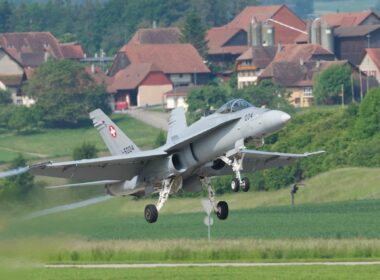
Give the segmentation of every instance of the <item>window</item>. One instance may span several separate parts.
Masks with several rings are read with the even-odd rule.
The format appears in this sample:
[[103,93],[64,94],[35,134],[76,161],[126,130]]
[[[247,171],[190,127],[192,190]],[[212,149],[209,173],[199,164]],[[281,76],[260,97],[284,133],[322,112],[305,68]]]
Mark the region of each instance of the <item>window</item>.
[[313,97],[313,92],[311,87],[308,87],[304,88],[304,97]]

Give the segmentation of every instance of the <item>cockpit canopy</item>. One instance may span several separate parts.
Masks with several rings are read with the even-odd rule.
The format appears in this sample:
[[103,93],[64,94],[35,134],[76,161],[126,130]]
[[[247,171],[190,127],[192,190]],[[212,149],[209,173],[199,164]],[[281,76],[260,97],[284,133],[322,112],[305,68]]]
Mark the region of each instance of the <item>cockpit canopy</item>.
[[250,107],[255,107],[244,99],[234,99],[232,100],[231,100],[225,104],[216,111],[216,113],[223,114],[231,113],[239,111]]

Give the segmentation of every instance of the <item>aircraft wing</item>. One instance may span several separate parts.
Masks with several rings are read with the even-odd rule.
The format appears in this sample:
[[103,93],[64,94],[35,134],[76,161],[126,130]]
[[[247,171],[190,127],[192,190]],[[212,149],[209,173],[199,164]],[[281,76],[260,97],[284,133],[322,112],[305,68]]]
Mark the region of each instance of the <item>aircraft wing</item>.
[[146,152],[138,152],[133,154],[127,155],[105,157],[93,159],[88,159],[76,161],[60,162],[57,163],[51,162],[42,163],[29,166],[28,168],[18,169],[14,172],[8,171],[0,174],[0,177],[7,177],[29,171],[34,175],[54,177],[70,179],[82,181],[94,181],[113,180],[117,181],[130,180],[144,167],[147,162],[155,158],[168,156],[166,153],[159,151],[148,151]]
[[[253,150],[248,150],[246,149],[239,152],[240,154],[244,155],[243,168],[244,173],[250,172],[254,172],[260,170],[278,167],[286,166],[291,164],[297,160],[301,159],[319,155],[324,153],[324,151],[319,151],[310,153],[296,154],[289,153],[269,152]],[[229,175],[234,174],[231,167],[226,165],[225,167],[220,170],[214,170],[210,167],[203,168],[202,173],[206,176]]]

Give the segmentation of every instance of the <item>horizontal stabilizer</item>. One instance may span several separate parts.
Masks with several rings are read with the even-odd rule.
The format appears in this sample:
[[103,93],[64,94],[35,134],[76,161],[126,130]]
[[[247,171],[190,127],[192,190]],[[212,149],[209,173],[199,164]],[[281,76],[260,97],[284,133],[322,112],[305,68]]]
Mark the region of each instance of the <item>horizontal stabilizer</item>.
[[121,182],[118,180],[103,180],[101,181],[87,182],[70,184],[55,186],[46,187],[44,188],[49,190],[53,189],[67,188],[74,187],[91,186],[95,186],[111,184],[115,184]]

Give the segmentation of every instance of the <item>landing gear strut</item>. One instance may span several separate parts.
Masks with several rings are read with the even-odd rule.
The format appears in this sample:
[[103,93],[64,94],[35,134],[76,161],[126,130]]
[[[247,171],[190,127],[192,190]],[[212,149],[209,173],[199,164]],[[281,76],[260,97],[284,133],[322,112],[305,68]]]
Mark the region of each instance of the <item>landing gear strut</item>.
[[227,219],[229,211],[228,204],[224,201],[219,201],[217,204],[216,201],[215,192],[212,186],[210,179],[207,177],[203,177],[201,180],[202,185],[206,188],[207,188],[209,201],[213,207],[214,211],[219,219],[223,220]]
[[182,177],[176,177],[172,178],[166,179],[162,181],[162,187],[159,193],[159,199],[156,205],[150,204],[145,207],[144,215],[147,222],[150,223],[154,223],[157,221],[159,212],[162,208],[169,197],[169,195],[173,188],[176,192],[182,185]]
[[248,191],[250,187],[250,182],[248,178],[246,177],[241,178],[241,170],[243,170],[243,168],[244,154],[240,155],[236,155],[232,160],[227,157],[223,156],[219,158],[226,163],[228,165],[232,167],[232,169],[235,173],[235,178],[232,179],[231,184],[231,188],[233,192],[238,192],[241,188],[244,192],[248,192]]

